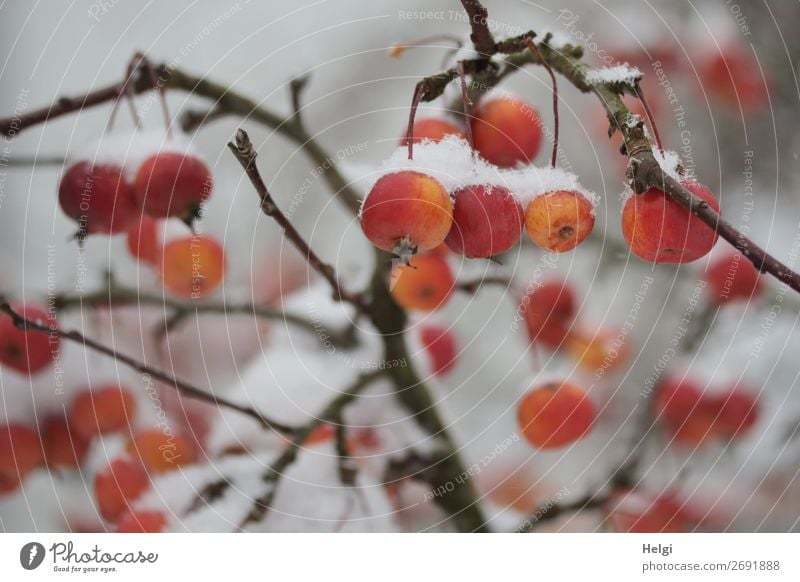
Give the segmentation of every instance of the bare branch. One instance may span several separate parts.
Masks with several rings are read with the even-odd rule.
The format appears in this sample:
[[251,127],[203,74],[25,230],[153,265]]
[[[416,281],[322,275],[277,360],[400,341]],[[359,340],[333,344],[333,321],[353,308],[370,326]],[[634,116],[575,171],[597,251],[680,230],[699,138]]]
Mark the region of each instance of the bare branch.
[[272,218],[280,225],[289,241],[297,248],[306,259],[311,267],[321,274],[328,282],[334,291],[334,299],[338,301],[344,301],[351,304],[358,310],[364,312],[369,310],[363,295],[347,292],[339,281],[332,266],[324,263],[305,241],[301,235],[277,206],[268,189],[256,165],[257,154],[254,149],[249,137],[244,130],[239,129],[236,134],[236,143],[229,142],[228,146],[245,171],[261,199],[261,208],[264,214]]
[[330,402],[322,412],[303,427],[294,432],[291,442],[286,449],[272,464],[263,475],[263,480],[267,486],[265,493],[255,500],[252,509],[240,525],[241,530],[251,523],[260,522],[269,510],[276,494],[278,483],[283,476],[286,470],[295,460],[301,449],[303,444],[313,432],[317,428],[323,424],[332,422],[341,415],[343,409],[349,404],[376,380],[384,375],[383,370],[376,370],[359,376],[353,384]]
[[496,45],[492,34],[488,25],[488,11],[479,0],[461,0],[462,5],[468,16],[472,32],[470,36],[476,51],[483,56],[487,57],[496,53]]
[[174,388],[183,395],[195,399],[207,402],[242,413],[258,421],[262,426],[283,434],[291,433],[293,428],[281,423],[269,419],[254,409],[234,402],[205,391],[160,370],[147,365],[119,352],[114,349],[86,337],[77,331],[65,331],[35,322],[26,318],[12,309],[8,303],[4,301],[0,305],[0,311],[10,316],[15,326],[26,331],[35,331],[56,336],[82,345],[86,348],[108,356],[128,366],[141,373],[146,374]]

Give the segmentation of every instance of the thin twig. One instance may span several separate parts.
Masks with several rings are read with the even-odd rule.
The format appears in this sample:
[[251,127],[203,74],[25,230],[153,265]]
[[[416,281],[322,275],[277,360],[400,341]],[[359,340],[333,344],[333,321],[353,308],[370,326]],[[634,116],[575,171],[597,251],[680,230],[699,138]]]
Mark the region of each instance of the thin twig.
[[462,5],[468,16],[471,28],[471,33],[470,38],[472,41],[476,52],[486,57],[491,56],[496,53],[496,44],[488,24],[488,10],[477,0],[461,0]]
[[474,152],[474,143],[471,125],[472,125],[471,101],[469,95],[467,87],[464,63],[464,61],[459,61],[458,68],[461,86],[461,90],[463,109],[467,139],[470,146]]
[[28,331],[35,331],[59,337],[82,345],[87,348],[110,357],[116,361],[124,364],[141,373],[146,374],[172,387],[185,396],[210,403],[239,412],[257,420],[262,426],[283,434],[290,433],[295,429],[287,425],[269,419],[254,409],[228,400],[205,391],[175,377],[161,370],[149,366],[85,336],[77,331],[66,331],[30,320],[15,311],[8,303],[3,301],[0,305],[0,312],[4,313],[11,317],[14,325],[19,328]]
[[53,297],[53,305],[59,311],[82,309],[86,307],[107,307],[137,305],[146,305],[172,311],[184,318],[190,314],[251,315],[261,319],[280,321],[319,336],[322,330],[331,342],[340,347],[346,347],[354,345],[356,339],[349,329],[339,332],[323,330],[319,325],[301,316],[265,306],[249,303],[229,303],[202,301],[194,302],[184,302],[159,294],[149,293],[120,285],[114,281],[113,277],[109,276],[107,285],[103,288],[91,293],[76,295],[61,294]]
[[277,206],[257,168],[256,162],[257,154],[247,133],[240,128],[236,133],[235,142],[229,142],[228,147],[242,166],[261,199],[261,208],[264,214],[274,219],[281,227],[289,240],[300,252],[306,259],[311,267],[323,276],[334,290],[334,299],[338,301],[344,301],[351,304],[359,311],[369,311],[364,296],[346,291],[338,279],[332,266],[324,263],[303,238],[290,221]]
[[541,62],[550,76],[552,84],[553,113],[554,119],[554,130],[553,145],[551,161],[551,167],[555,168],[557,164],[557,159],[559,144],[559,117],[558,94],[557,80],[552,68],[542,54],[540,50],[531,37],[527,42],[527,46],[536,56]]
[[279,481],[283,476],[288,466],[294,462],[301,449],[303,444],[313,432],[317,428],[323,424],[332,422],[341,415],[341,411],[384,373],[380,370],[376,370],[359,376],[351,386],[342,392],[328,404],[324,410],[303,427],[295,431],[291,441],[283,453],[272,463],[263,476],[263,481],[267,486],[265,492],[255,500],[251,510],[240,525],[240,529],[244,529],[247,525],[261,521],[269,510],[276,494]]

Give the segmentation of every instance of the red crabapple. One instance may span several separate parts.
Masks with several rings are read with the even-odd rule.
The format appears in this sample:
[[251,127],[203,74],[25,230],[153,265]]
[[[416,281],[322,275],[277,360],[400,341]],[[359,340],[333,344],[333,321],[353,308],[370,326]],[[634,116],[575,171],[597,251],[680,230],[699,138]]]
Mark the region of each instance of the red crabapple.
[[202,205],[209,197],[213,188],[213,180],[210,170],[203,160],[194,155],[170,152],[163,152],[148,158],[137,171],[134,184],[134,194],[139,207],[144,213],[156,218],[163,218],[174,216],[185,219],[193,219],[198,213]]
[[531,342],[539,341],[552,348],[557,348],[566,338],[576,314],[576,301],[574,292],[566,281],[548,282],[535,289],[523,298],[521,308],[524,316],[529,337]]
[[702,393],[701,389],[689,380],[684,379],[679,381],[668,379],[658,387],[655,399],[655,413],[673,439],[678,444],[696,446],[706,443],[713,438],[718,409],[712,399]]
[[[13,320],[9,315],[2,313],[0,317],[0,364],[25,374],[30,375],[40,371],[49,365],[54,357],[59,345],[59,338],[43,332],[35,330],[26,331],[15,326]],[[50,316],[42,309],[36,306],[17,303],[10,306],[14,311],[29,320],[42,325],[47,323]],[[50,321],[51,326],[55,326],[55,320]]]
[[73,469],[80,466],[85,458],[89,447],[89,440],[79,435],[69,424],[65,418],[58,416],[54,416],[45,420],[42,429],[42,443],[46,464],[51,468]]
[[[449,135],[453,135],[463,139],[465,138],[464,132],[456,125],[443,119],[433,118],[427,118],[414,121],[412,140],[415,145],[424,140],[429,140],[438,143],[445,137]],[[401,145],[404,146],[408,145],[408,140],[406,135],[401,140]]]
[[0,484],[6,492],[15,489],[25,476],[43,463],[42,445],[36,432],[26,426],[16,423],[11,423],[6,425],[0,425]]
[[127,511],[116,523],[116,527],[115,531],[118,533],[159,533],[167,526],[167,519],[163,512],[157,511]]
[[436,326],[426,326],[420,330],[420,339],[428,354],[431,364],[431,370],[434,375],[444,375],[450,372],[455,365],[457,357],[457,347],[455,337],[453,333],[447,329]]
[[379,248],[396,254],[404,258],[418,249],[427,250],[435,248],[444,241],[452,225],[453,206],[449,194],[439,182],[431,177],[416,171],[403,171],[385,175],[378,180],[369,193],[362,206],[361,213],[361,227],[367,239]]
[[122,430],[131,424],[136,414],[136,399],[130,391],[120,385],[106,385],[98,388],[81,392],[73,400],[69,413],[69,420],[70,426],[76,434],[84,438],[89,439],[99,434],[105,434]]
[[449,298],[456,284],[447,261],[439,255],[430,254],[412,256],[409,265],[397,265],[393,273],[394,280],[391,290],[392,295],[397,304],[406,309],[422,311],[432,311],[443,305]]
[[459,253],[471,258],[486,258],[495,256],[506,251],[517,244],[521,236],[524,220],[524,213],[520,204],[510,191],[502,187],[478,185],[458,189],[454,194],[453,223],[444,243],[454,252]]
[[157,264],[160,248],[160,239],[158,230],[159,226],[159,221],[142,214],[139,221],[133,225],[128,231],[126,240],[128,249],[132,256],[143,262],[153,264]]
[[95,497],[102,517],[109,521],[114,521],[130,508],[129,504],[137,499],[150,485],[150,479],[144,468],[138,460],[126,458],[118,458],[113,461],[102,471],[95,476]]
[[497,166],[507,168],[531,162],[539,152],[543,140],[542,121],[536,109],[520,100],[508,97],[489,99],[480,103],[475,111],[471,126],[475,148],[485,160]]
[[94,165],[90,162],[84,161],[71,165],[61,179],[59,187],[59,203],[65,214],[79,224],[79,236],[95,233],[113,234],[127,230],[140,214],[130,186],[125,179],[122,168],[111,165]]
[[224,249],[217,240],[210,236],[197,234],[169,241],[162,248],[160,259],[160,273],[165,288],[176,295],[187,298],[195,299],[204,297],[214,292],[221,283],[224,277],[226,266]]
[[197,459],[197,453],[193,443],[185,436],[179,434],[171,435],[156,429],[138,431],[126,446],[126,450],[135,458],[139,458],[146,469],[152,473],[162,473],[170,471],[182,466],[194,463]]
[[591,233],[595,223],[594,209],[590,201],[582,194],[574,191],[560,190],[538,196],[531,201],[525,213],[525,227],[530,237],[539,247],[556,252],[566,252],[573,249],[579,244]]
[[749,260],[737,252],[713,260],[707,269],[707,278],[712,294],[712,299],[720,305],[727,301],[739,299],[748,300],[756,296],[762,288],[760,276],[758,271]]
[[742,111],[748,113],[768,105],[768,87],[765,83],[758,63],[738,47],[729,46],[715,49],[712,57],[703,64],[701,70],[702,88],[707,91],[719,102],[734,112]]
[[616,531],[631,533],[676,533],[689,532],[698,524],[702,516],[698,516],[673,494],[668,492],[654,498],[644,498],[637,501],[639,506],[636,511],[623,506],[613,510],[611,514],[611,520]]
[[568,382],[552,382],[528,392],[524,397],[518,407],[518,423],[523,434],[530,444],[537,448],[548,449],[564,446],[577,441],[585,436],[590,430],[596,418],[595,407],[588,395],[580,388]]
[[[644,193],[632,196],[625,202],[622,218],[622,229],[625,240],[635,255],[645,260],[657,263],[686,263],[699,259],[710,252],[719,237],[716,232],[658,188],[651,188]],[[683,179],[680,183],[695,196],[709,204],[717,212],[721,211],[719,205],[711,192],[700,183]]]
[[759,415],[758,402],[755,396],[749,391],[737,387],[729,391],[714,396],[713,401],[718,412],[715,425],[715,430],[717,434],[726,439],[731,439],[747,432],[756,422]]
[[330,442],[335,438],[336,431],[336,427],[328,423],[323,423],[311,432],[303,444],[306,446],[310,446]]

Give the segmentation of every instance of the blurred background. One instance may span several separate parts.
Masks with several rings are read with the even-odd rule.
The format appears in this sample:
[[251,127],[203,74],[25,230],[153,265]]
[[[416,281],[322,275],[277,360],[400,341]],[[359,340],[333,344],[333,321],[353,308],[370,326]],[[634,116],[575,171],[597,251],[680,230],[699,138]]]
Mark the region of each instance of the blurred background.
[[[487,518],[493,531],[512,531],[540,505],[574,502],[599,489],[636,490],[622,516],[595,510],[570,512],[536,525],[540,531],[602,531],[627,528],[633,515],[651,521],[634,527],[696,531],[795,531],[800,519],[800,397],[798,361],[800,298],[765,276],[758,293],[719,306],[706,282],[708,266],[733,252],[723,240],[707,258],[679,267],[646,263],[630,253],[619,229],[626,168],[598,101],[560,81],[561,163],[600,197],[594,233],[578,250],[553,257],[525,241],[496,264],[449,257],[458,279],[503,275],[515,283],[455,296],[441,310],[412,317],[408,335],[413,357],[459,445]],[[238,1],[152,2],[6,2],[1,9],[0,116],[16,115],[121,80],[134,52],[229,87],[282,116],[291,116],[290,79],[310,74],[303,98],[302,120],[342,173],[363,195],[403,134],[415,82],[454,63],[456,42],[469,44],[469,27],[458,1]],[[625,61],[637,66],[666,147],[679,153],[687,170],[715,193],[728,220],[792,268],[799,268],[800,202],[798,198],[800,9],[796,2],[703,0],[540,2],[485,0],[497,39],[533,29],[585,47],[585,60],[598,68]],[[208,302],[264,303],[342,328],[351,315],[335,304],[273,222],[258,212],[256,195],[226,145],[238,127],[246,127],[259,153],[259,165],[276,199],[311,245],[336,268],[349,289],[365,285],[375,260],[356,220],[336,202],[317,168],[296,144],[251,119],[228,116],[210,121],[183,139],[212,169],[215,187],[197,229],[221,242],[226,254],[225,280]],[[281,321],[191,312],[166,333],[156,333],[173,310],[164,304],[105,309],[73,302],[58,322],[208,389],[248,403],[287,423],[303,422],[353,379],[361,365],[381,358],[373,330],[356,321],[364,341],[345,356],[318,349],[318,339]],[[62,345],[58,369],[31,376],[0,367],[0,422],[39,426],[48,416],[65,414],[79,393],[113,383],[128,386],[137,398],[132,430],[156,426],[164,414],[174,432],[189,435],[196,462],[153,478],[135,508],[164,512],[170,531],[233,531],[263,486],[258,477],[284,443],[242,416],[185,400],[128,368],[74,345]],[[111,103],[43,123],[5,140],[0,161],[0,287],[5,296],[46,305],[54,296],[103,291],[110,270],[118,286],[164,297],[158,272],[129,254],[125,236],[91,236],[83,248],[70,238],[76,227],[58,207],[57,188],[66,160],[91,147],[107,128]],[[408,450],[424,450],[428,439],[395,403],[389,386],[379,385],[347,413],[359,467],[356,487],[339,483],[334,445],[328,440],[306,448],[286,474],[268,518],[249,528],[261,531],[427,531],[448,530],[424,486],[413,482],[388,492],[385,465]],[[95,476],[124,451],[129,435],[113,434],[94,439],[79,469],[30,472],[20,487],[0,496],[0,529],[7,531],[103,531],[115,527],[97,509]],[[728,441],[678,443],[663,426],[646,424],[653,386],[677,378],[712,396],[739,387],[758,401],[755,424]],[[525,390],[554,379],[568,379],[587,389],[600,413],[590,436],[562,450],[536,451],[518,433],[516,406]],[[619,357],[587,362],[573,349],[532,346],[523,327],[512,325],[520,294],[534,281],[567,281],[577,296],[576,328],[587,338],[620,339]],[[550,79],[541,67],[527,66],[502,85],[540,110],[545,126],[552,125]],[[457,340],[457,359],[448,374],[435,374],[419,333],[431,324],[449,329]],[[173,118],[212,107],[206,98],[171,89],[166,99]],[[158,101],[144,93],[134,101],[146,130],[160,136],[165,127]],[[202,488],[220,477],[234,485],[216,500],[193,505]],[[458,93],[454,84],[440,100],[421,107],[420,115],[441,115]],[[123,103],[113,132],[128,136],[134,126]],[[636,446],[636,466],[624,484],[613,480]],[[169,221],[162,233],[165,239],[188,234],[180,221]],[[535,164],[547,165],[549,148],[546,142]],[[395,45],[420,44],[391,58]]]

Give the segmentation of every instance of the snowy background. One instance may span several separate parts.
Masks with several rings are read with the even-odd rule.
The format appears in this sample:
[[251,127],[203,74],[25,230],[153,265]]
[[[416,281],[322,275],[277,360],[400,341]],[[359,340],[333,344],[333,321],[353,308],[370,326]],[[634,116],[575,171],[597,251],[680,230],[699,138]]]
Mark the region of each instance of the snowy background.
[[[800,420],[798,299],[770,280],[763,297],[722,309],[698,349],[659,366],[686,311],[707,300],[698,284],[707,259],[680,268],[650,265],[627,253],[619,227],[624,176],[621,158],[604,135],[606,121],[596,100],[562,83],[561,143],[571,170],[599,197],[594,235],[584,245],[553,260],[526,241],[501,265],[451,259],[460,279],[510,272],[521,289],[533,278],[567,278],[579,292],[581,325],[614,332],[635,312],[626,367],[598,378],[561,353],[530,349],[524,330],[511,329],[516,305],[510,290],[492,286],[474,295],[459,295],[434,314],[414,317],[409,335],[415,364],[426,377],[429,364],[415,334],[420,324],[432,322],[455,329],[461,350],[453,374],[429,379],[436,401],[461,447],[465,466],[480,465],[474,482],[493,530],[513,530],[528,511],[550,500],[577,499],[603,485],[630,448],[646,381],[665,375],[692,375],[711,393],[740,380],[758,393],[762,413],[755,429],[734,444],[685,451],[656,438],[650,443],[639,486],[655,495],[671,490],[708,517],[699,528],[751,531],[797,530],[800,517],[800,439],[791,435]],[[361,192],[398,145],[416,80],[442,69],[450,44],[436,41],[391,60],[391,45],[445,33],[464,38],[469,33],[458,2],[380,1],[161,2],[44,0],[0,5],[0,116],[27,110],[119,80],[135,50],[232,87],[282,115],[290,112],[288,80],[310,71],[303,120]],[[794,2],[658,1],[539,2],[486,0],[496,37],[535,29],[590,43],[586,59],[602,67],[602,54],[641,54],[642,48],[671,50],[668,81],[678,100],[670,104],[664,84],[648,88],[666,143],[720,199],[724,215],[796,269],[800,226],[797,162],[800,148],[797,77],[800,11]],[[199,228],[224,242],[230,267],[217,299],[231,302],[276,300],[277,306],[336,325],[347,324],[348,314],[331,303],[328,289],[318,283],[282,298],[279,289],[305,284],[309,269],[283,241],[276,225],[257,211],[257,197],[225,145],[237,127],[245,126],[260,152],[260,167],[280,205],[297,205],[291,220],[353,290],[367,282],[373,257],[358,225],[333,200],[301,149],[250,119],[223,118],[187,137],[213,168],[216,189]],[[281,421],[297,424],[317,412],[358,374],[361,363],[380,361],[379,345],[364,328],[362,346],[344,357],[318,350],[315,335],[245,317],[192,316],[160,343],[150,336],[164,310],[142,306],[111,311],[86,309],[61,316],[60,322],[200,385],[256,407]],[[178,399],[162,386],[155,400],[140,374],[73,345],[63,345],[63,390],[51,371],[29,378],[0,369],[0,422],[34,422],[67,406],[73,393],[117,379],[140,393],[137,426],[152,426],[162,405],[178,429],[192,432],[205,443],[200,463],[156,479],[135,507],[165,509],[175,531],[228,531],[234,529],[264,487],[259,475],[281,449],[281,441],[240,416]],[[123,238],[95,237],[82,254],[69,238],[75,227],[59,210],[55,191],[63,167],[45,162],[69,155],[101,136],[111,108],[106,105],[40,125],[9,141],[0,172],[0,288],[6,296],[46,302],[49,293],[96,289],[109,268],[122,284],[160,293],[157,277],[128,256]],[[250,529],[261,531],[413,531],[441,529],[442,517],[418,484],[390,497],[382,485],[385,463],[410,448],[425,450],[428,439],[396,404],[388,385],[377,384],[345,416],[353,431],[379,435],[360,450],[357,490],[341,487],[332,443],[307,448],[287,472],[268,518]],[[123,449],[124,438],[96,440],[82,470],[62,475],[38,469],[17,492],[0,497],[0,531],[102,530],[106,528],[93,505],[93,475]],[[571,378],[589,391],[602,413],[591,437],[556,452],[535,452],[518,434],[515,403],[528,388],[554,378]],[[704,89],[703,61],[726,46],[736,46],[758,61],[770,83],[770,101],[753,113],[719,101]],[[528,66],[503,85],[539,108],[547,125],[551,122],[549,80],[543,69]],[[590,531],[607,527],[598,515],[588,512],[547,523],[549,530]],[[221,477],[232,485],[216,503],[188,511],[197,489]],[[175,91],[167,95],[172,113],[209,107],[206,100]],[[159,108],[144,95],[137,100],[148,129],[163,128]],[[745,152],[753,152],[753,196],[746,195]],[[40,161],[20,167],[13,161],[35,157]],[[122,108],[119,129],[130,122]],[[536,162],[546,166],[548,146]],[[436,14],[422,20],[415,10]]]

